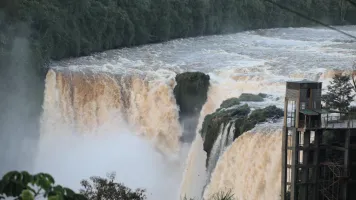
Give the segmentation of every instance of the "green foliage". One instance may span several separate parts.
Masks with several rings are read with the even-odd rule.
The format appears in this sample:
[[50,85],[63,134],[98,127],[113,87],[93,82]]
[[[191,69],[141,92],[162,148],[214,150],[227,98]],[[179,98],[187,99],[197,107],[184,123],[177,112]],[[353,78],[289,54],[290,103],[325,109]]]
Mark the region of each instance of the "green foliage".
[[[15,171],[11,171],[4,175],[0,182],[0,199],[4,199],[7,197],[15,197],[14,200],[33,200],[36,198],[41,196],[49,200],[99,200],[103,199],[114,200],[142,200],[146,199],[145,190],[141,189],[137,189],[134,191],[120,183],[115,183],[115,178],[116,174],[112,172],[107,174],[107,178],[96,177],[90,177],[90,181],[86,180],[82,180],[80,184],[84,187],[80,191],[81,194],[77,194],[71,190],[58,185],[54,185],[55,181],[51,175],[43,173],[32,175],[25,171],[21,172]],[[220,192],[215,194],[210,200],[234,200],[234,195],[230,192]],[[186,196],[183,200],[187,200]]]
[[11,171],[4,175],[0,182],[0,198],[11,197],[15,197],[15,199],[32,200],[39,196],[43,196],[44,198],[48,198],[48,200],[85,200],[87,199],[84,195],[76,194],[75,192],[68,188],[63,187],[59,185],[54,185],[55,181],[51,175],[45,173],[41,173],[32,175],[25,171],[21,172],[15,171]]
[[95,177],[90,177],[90,181],[86,180],[81,181],[81,185],[85,188],[81,189],[80,193],[85,196],[89,200],[99,200],[103,199],[118,200],[142,200],[146,199],[145,190],[137,189],[133,191],[122,184],[115,182],[115,178],[116,174],[114,173],[108,173],[107,178]]
[[[213,147],[214,143],[217,138],[221,128],[221,126],[226,126],[230,121],[234,120],[236,125],[236,121],[240,121],[244,122],[247,118],[248,114],[250,113],[250,109],[248,105],[244,104],[237,107],[233,109],[219,109],[215,112],[206,116],[205,117],[202,126],[201,132],[202,136],[204,139],[204,149],[207,153],[208,158]],[[207,162],[208,164],[208,159]]]
[[27,200],[34,200],[34,196],[31,192],[30,190],[23,190],[20,196],[22,198],[20,199]]
[[240,103],[240,102],[238,98],[232,98],[225,100],[221,103],[220,108],[228,108],[233,106],[241,104]]
[[[301,19],[293,14],[261,0],[251,0],[247,1],[235,0],[143,0],[137,1],[117,0],[2,0],[0,6],[0,43],[9,43],[16,37],[23,36],[26,31],[21,31],[19,24],[24,24],[28,29],[29,36],[34,63],[39,67],[48,64],[49,59],[57,60],[64,58],[87,55],[91,53],[116,48],[165,41],[169,39],[226,33],[254,29],[293,26],[304,26],[315,25],[311,22]],[[304,0],[300,1],[290,0],[277,0],[277,2],[306,13],[311,17],[334,24],[344,24],[346,19],[354,22],[354,8],[347,4],[340,4],[338,0]],[[6,54],[10,51],[10,46],[6,45],[0,45],[0,58],[6,58]]]
[[326,94],[322,96],[322,100],[326,103],[326,108],[331,109],[336,109],[343,112],[347,112],[349,110],[349,106],[353,99],[355,95],[351,95],[353,88],[352,84],[350,82],[350,76],[346,75],[336,74],[333,78],[333,79],[330,83],[327,88],[328,90]]
[[210,77],[204,73],[198,72],[186,72],[177,75],[175,79],[177,84],[173,91],[177,102],[177,104],[180,108],[180,117],[191,115],[195,115],[199,114],[202,107],[206,101],[209,87],[210,83]]
[[260,102],[264,101],[264,96],[266,95],[262,94],[257,95],[249,93],[242,93],[239,98],[240,101],[247,101]]
[[[202,126],[201,133],[204,140],[204,149],[207,153],[208,159],[213,146],[215,141],[220,133],[221,127],[225,128],[231,122],[233,122],[233,126],[235,126],[234,133],[234,139],[235,139],[245,132],[252,129],[259,123],[265,122],[269,120],[275,120],[280,118],[284,116],[283,110],[274,106],[269,106],[262,109],[257,109],[251,112],[250,107],[246,104],[235,107],[236,103],[239,102],[237,98],[232,98],[226,100],[222,103],[220,108],[215,111],[214,113],[207,115],[204,119]],[[231,105],[228,110],[225,107],[226,105]],[[232,127],[228,127],[228,131],[230,131]]]
[[201,110],[207,99],[208,91],[210,83],[210,76],[200,72],[184,72],[176,75],[176,85],[173,91],[176,101],[176,102],[179,107],[179,119],[183,128],[184,126],[182,137],[179,139],[183,142],[189,142],[194,140],[197,126],[199,122],[199,115]]
[[281,118],[284,114],[283,110],[279,108],[277,108],[274,104],[273,106],[269,106],[262,109],[257,109],[252,112],[249,117],[249,120],[254,122],[257,123],[263,122],[267,119],[276,119]]

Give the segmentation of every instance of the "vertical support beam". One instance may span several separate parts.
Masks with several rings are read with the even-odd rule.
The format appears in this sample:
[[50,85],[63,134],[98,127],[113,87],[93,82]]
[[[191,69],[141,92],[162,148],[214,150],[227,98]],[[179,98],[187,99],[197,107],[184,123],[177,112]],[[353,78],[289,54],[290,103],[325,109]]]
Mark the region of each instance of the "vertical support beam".
[[296,111],[295,126],[297,128],[299,128],[299,119],[300,105],[300,92],[299,90],[298,96],[296,102]]
[[282,183],[281,192],[281,200],[287,200],[287,179],[287,164],[288,146],[288,129],[285,125],[283,128],[282,139],[282,168],[281,185]]
[[[310,146],[310,132],[311,131],[307,130],[304,132],[303,143],[303,147],[306,147],[304,148],[303,149],[303,165],[306,166],[310,163],[308,163],[309,157],[309,149],[304,149],[307,148]],[[308,184],[302,184],[301,187],[300,198],[304,200],[308,200]],[[309,168],[305,167],[302,167],[302,170],[301,175],[302,173],[301,182],[303,183],[307,183],[309,178]]]
[[313,159],[313,165],[315,166],[313,176],[314,187],[313,196],[313,200],[318,200],[319,198],[319,181],[320,165],[320,146],[322,139],[322,134],[323,134],[322,130],[316,130],[315,133],[315,137],[314,141],[315,149]]
[[313,96],[313,90],[315,89],[310,89],[309,105],[309,109],[313,109],[314,108],[313,101],[314,101]]
[[288,113],[288,99],[289,98],[285,97],[284,110],[284,127],[287,127],[287,123]]
[[298,197],[297,192],[298,194],[297,183],[297,179],[298,173],[297,166],[299,158],[299,137],[299,133],[296,128],[294,128],[292,134],[292,154],[291,173],[291,200],[298,200],[297,197]]
[[328,120],[329,122],[329,116],[327,112],[326,125],[325,127],[328,127],[328,122],[329,124]]
[[[350,170],[349,172],[350,166],[350,153],[349,149],[350,145],[350,129],[347,129],[345,133],[345,143],[344,160],[344,176],[347,177],[349,176]],[[347,183],[343,183],[341,187],[342,187],[342,199],[344,200],[348,200],[348,185]]]

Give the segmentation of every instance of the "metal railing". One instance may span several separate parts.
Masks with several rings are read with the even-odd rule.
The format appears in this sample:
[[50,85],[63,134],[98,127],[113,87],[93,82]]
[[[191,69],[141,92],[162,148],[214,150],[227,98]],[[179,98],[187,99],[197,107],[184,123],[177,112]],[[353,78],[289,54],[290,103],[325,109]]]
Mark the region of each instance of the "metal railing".
[[356,128],[356,120],[353,116],[353,118],[351,118],[347,116],[327,116],[321,118],[321,128]]
[[[298,127],[301,128],[331,128],[335,129],[342,128],[356,128],[356,113],[352,112],[354,113],[334,113],[322,114],[319,119],[317,118],[313,118],[309,120],[308,118],[304,119],[306,120],[300,119],[298,123],[299,123]],[[287,117],[287,127],[293,127],[295,124],[295,117],[292,115],[288,114]]]
[[322,116],[320,121],[318,120],[312,120],[311,123],[307,121],[306,123],[304,120],[299,121],[299,127],[310,128],[329,128],[336,129],[341,128],[339,129],[346,128],[356,128],[356,116],[340,115],[338,116]]

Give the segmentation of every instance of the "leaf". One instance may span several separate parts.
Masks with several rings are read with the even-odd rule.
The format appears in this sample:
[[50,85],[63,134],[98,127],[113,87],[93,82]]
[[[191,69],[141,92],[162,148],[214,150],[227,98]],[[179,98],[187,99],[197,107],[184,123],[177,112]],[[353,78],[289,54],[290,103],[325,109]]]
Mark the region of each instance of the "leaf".
[[43,189],[47,192],[50,190],[51,186],[51,180],[50,178],[54,179],[52,177],[48,178],[49,177],[42,173],[40,173],[34,176],[34,180],[35,184]]
[[22,200],[34,200],[34,197],[30,190],[23,190],[20,196],[21,196]]
[[1,195],[4,191],[4,189],[7,184],[8,183],[4,180],[0,180],[0,193]]
[[68,188],[64,188],[64,192],[66,196],[71,197],[73,197],[75,194],[76,193],[72,190]]
[[7,173],[3,176],[2,180],[13,180],[17,173],[18,175],[18,172],[16,171],[11,171]]
[[57,193],[58,194],[63,194],[64,192],[64,190],[62,186],[58,185],[54,187],[53,186],[53,191]]
[[47,192],[49,189],[50,191],[51,186],[49,182],[45,179],[41,178],[38,182],[38,185]]
[[16,187],[17,185],[14,183],[9,181],[5,187],[3,193],[4,194],[9,197],[12,197],[17,196],[21,194],[21,193],[20,191],[17,195],[16,192],[17,194],[16,190],[17,192]]
[[59,196],[61,195],[56,195],[52,196],[50,196],[49,195],[48,200],[59,200],[63,199]]
[[32,174],[31,176],[27,171],[23,171],[24,172],[21,172],[22,178],[22,182],[24,185],[28,185],[31,181],[32,183],[33,176],[32,178]]
[[44,178],[48,179],[47,180],[50,184],[54,184],[55,182],[54,178],[49,174],[45,173],[43,174]]
[[12,185],[12,196],[16,197],[19,196],[20,196],[24,189],[25,189],[23,185],[18,182],[17,183],[13,182],[11,183]]

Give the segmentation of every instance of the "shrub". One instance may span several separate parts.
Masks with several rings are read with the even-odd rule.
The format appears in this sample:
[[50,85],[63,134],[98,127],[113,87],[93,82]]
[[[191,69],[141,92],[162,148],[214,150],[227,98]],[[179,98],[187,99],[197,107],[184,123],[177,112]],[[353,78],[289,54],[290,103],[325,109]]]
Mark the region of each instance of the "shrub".
[[15,199],[29,200],[33,200],[37,197],[42,196],[45,198],[48,198],[48,200],[85,200],[88,199],[84,196],[76,193],[70,189],[63,187],[59,185],[54,185],[55,181],[51,175],[45,173],[41,173],[32,175],[25,171],[21,172],[15,171],[11,171],[4,175],[0,182],[0,199],[4,199],[7,197],[15,197]]
[[264,101],[264,98],[258,95],[253,94],[249,93],[242,93],[239,98],[240,101],[249,101],[260,102]]
[[221,103],[220,108],[228,108],[233,106],[241,104],[240,103],[239,98],[231,98],[226,100],[225,100]]
[[85,196],[89,200],[100,200],[104,199],[111,200],[142,200],[146,199],[145,190],[141,189],[137,189],[134,191],[124,185],[120,183],[115,183],[115,178],[116,174],[112,172],[107,175],[107,178],[95,177],[97,176],[90,177],[90,181],[86,180],[81,181],[81,185],[85,188],[80,190],[80,193]]

